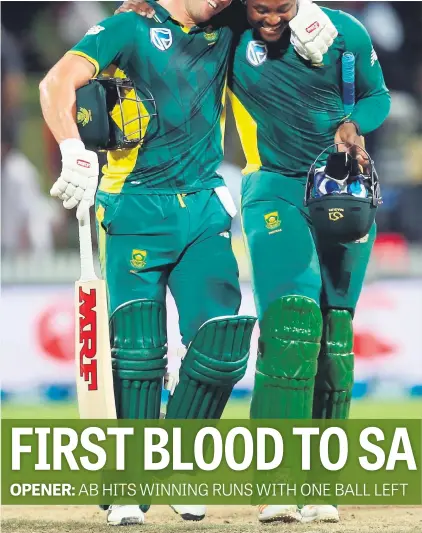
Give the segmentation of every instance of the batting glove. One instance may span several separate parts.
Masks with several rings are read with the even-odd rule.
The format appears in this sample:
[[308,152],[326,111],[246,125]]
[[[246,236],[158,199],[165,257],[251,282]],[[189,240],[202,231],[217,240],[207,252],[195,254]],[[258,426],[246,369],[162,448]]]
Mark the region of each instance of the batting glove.
[[96,153],[92,151],[86,150],[83,142],[77,139],[68,139],[59,144],[62,156],[62,170],[61,174],[50,190],[51,196],[60,198],[63,202],[63,206],[67,209],[72,209],[77,207],[76,216],[80,221],[93,204],[98,183],[99,169],[98,157]]
[[328,50],[333,43],[338,34],[337,30],[327,15],[317,5],[306,0],[302,0],[299,5],[299,10],[296,16],[290,21],[289,25],[291,29],[291,42],[299,55],[313,64],[321,64],[323,61],[323,56]]

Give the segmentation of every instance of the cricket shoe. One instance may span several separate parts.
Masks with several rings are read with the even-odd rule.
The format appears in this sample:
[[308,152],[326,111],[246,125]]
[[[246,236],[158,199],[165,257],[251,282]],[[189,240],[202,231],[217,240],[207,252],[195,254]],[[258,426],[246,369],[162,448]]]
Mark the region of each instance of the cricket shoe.
[[205,517],[206,511],[206,506],[198,505],[171,505],[170,507],[179,515],[185,520],[190,521],[201,521]]
[[296,505],[258,505],[259,512],[258,519],[261,522],[286,522],[284,523],[301,522],[302,518],[298,508]]
[[301,509],[302,521],[304,523],[316,521],[319,522],[332,523],[336,523],[340,520],[338,511],[337,507],[330,505],[306,505]]
[[143,524],[145,520],[144,514],[141,510],[138,505],[112,505],[108,508],[107,519],[107,524],[114,526],[126,526]]

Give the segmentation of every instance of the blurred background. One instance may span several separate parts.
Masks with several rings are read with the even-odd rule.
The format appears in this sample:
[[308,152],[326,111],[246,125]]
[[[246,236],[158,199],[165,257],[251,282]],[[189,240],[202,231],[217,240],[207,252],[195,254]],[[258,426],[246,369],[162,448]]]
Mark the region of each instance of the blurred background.
[[[43,122],[39,106],[38,85],[45,72],[94,24],[113,13],[117,2],[2,2],[1,25],[1,232],[2,271],[1,392],[3,417],[60,417],[77,416],[75,404],[73,346],[73,283],[80,276],[75,213],[63,209],[60,202],[49,197],[48,191],[60,172],[60,155],[56,144]],[[344,2],[319,3],[334,9],[344,9],[362,21],[371,35],[392,96],[392,110],[386,123],[367,139],[367,148],[376,163],[381,182],[384,202],[377,215],[379,232],[366,281],[355,319],[356,379],[352,415],[360,417],[422,417],[422,46],[422,2]],[[226,137],[226,160],[220,168],[237,202],[239,195],[243,158],[233,122],[229,119]],[[246,417],[253,377],[257,336],[255,332],[248,374],[239,384],[226,416]],[[254,313],[248,266],[237,217],[234,222],[234,246],[241,273],[243,298],[242,311]],[[177,311],[169,297],[169,343],[170,365],[175,368],[179,363],[176,354],[180,341],[177,328]]]

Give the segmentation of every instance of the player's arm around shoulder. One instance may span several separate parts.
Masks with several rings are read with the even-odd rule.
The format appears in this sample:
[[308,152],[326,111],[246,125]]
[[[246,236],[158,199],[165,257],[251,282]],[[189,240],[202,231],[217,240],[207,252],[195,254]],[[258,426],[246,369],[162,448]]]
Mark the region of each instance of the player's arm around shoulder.
[[296,51],[300,56],[314,64],[321,64],[323,60],[323,56],[331,46],[338,34],[337,28],[333,22],[324,10],[310,0],[299,0],[297,14],[289,23],[291,31],[291,41]]
[[132,11],[136,13],[141,16],[149,18],[153,18],[155,14],[155,9],[149,4],[144,0],[126,0],[115,10],[115,14],[124,13]]

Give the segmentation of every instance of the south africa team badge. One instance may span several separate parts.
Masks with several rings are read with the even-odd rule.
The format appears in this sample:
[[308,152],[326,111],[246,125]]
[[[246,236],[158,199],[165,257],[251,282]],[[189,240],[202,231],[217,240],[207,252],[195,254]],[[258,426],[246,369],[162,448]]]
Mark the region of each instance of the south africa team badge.
[[215,29],[211,26],[209,26],[205,28],[204,33],[204,38],[208,41],[209,45],[213,45],[217,42],[219,37],[220,31],[219,29]]
[[261,41],[250,41],[247,47],[246,56],[248,61],[251,65],[256,67],[262,65],[266,61],[267,57],[267,47],[265,43]]
[[145,250],[134,249],[132,252],[132,258],[130,262],[133,267],[137,269],[145,268],[146,264],[147,251]]
[[150,28],[150,34],[151,42],[155,47],[161,51],[164,51],[170,48],[172,44],[172,34],[169,28]]
[[281,232],[281,222],[278,211],[273,211],[275,212],[271,212],[264,215],[265,224],[267,229],[269,230],[269,234],[272,235],[270,234]]

